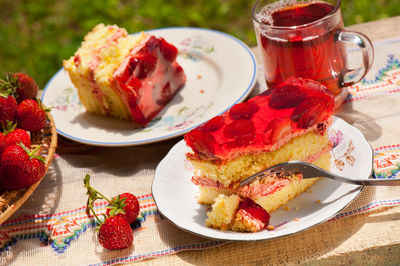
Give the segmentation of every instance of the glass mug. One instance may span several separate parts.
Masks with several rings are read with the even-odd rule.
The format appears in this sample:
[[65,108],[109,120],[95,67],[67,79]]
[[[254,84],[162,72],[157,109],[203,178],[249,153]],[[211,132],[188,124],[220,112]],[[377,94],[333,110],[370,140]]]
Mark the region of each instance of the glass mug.
[[[290,77],[298,77],[309,78],[320,82],[335,94],[336,107],[342,104],[348,94],[347,87],[361,80],[369,70],[372,64],[374,52],[371,41],[363,34],[343,29],[343,22],[340,9],[341,0],[314,1],[284,0],[275,1],[259,0],[253,5],[252,15],[267,86],[271,88]],[[348,69],[345,43],[352,43],[360,48],[362,56],[362,66],[354,69]]]

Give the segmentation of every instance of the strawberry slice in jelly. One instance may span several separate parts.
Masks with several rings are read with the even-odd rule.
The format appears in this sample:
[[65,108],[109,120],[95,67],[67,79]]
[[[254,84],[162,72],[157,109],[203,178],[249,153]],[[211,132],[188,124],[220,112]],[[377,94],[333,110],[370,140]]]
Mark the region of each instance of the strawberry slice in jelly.
[[307,79],[297,78],[298,82],[301,86],[303,90],[307,95],[307,97],[317,97],[326,98],[327,100],[334,101],[334,95],[327,87],[320,83],[316,81],[309,79]]
[[213,132],[221,128],[224,124],[224,117],[222,116],[216,116],[198,128],[200,131],[204,131]]
[[152,74],[153,71],[155,70],[157,61],[156,57],[148,53],[141,53],[143,54],[139,54],[134,57],[134,60],[136,64],[134,71],[135,76],[140,79],[143,79],[147,77]]
[[240,202],[239,206],[239,210],[244,210],[256,219],[264,223],[265,227],[269,224],[270,219],[270,215],[267,211],[250,199],[249,198],[245,198]]
[[236,140],[242,140],[240,141],[246,140],[250,141],[254,138],[255,134],[255,128],[253,122],[250,120],[241,119],[239,120],[234,120],[229,124],[225,127],[223,133],[225,138],[233,138]]
[[[266,143],[273,145],[274,144],[278,142],[286,136],[291,134],[292,132],[292,128],[291,124],[292,122],[290,118],[286,117],[278,117],[271,121],[268,125],[265,131],[267,139],[266,138]],[[270,134],[268,134],[268,131],[270,131]]]
[[291,118],[294,122],[297,122],[297,126],[300,128],[306,129],[325,120],[329,114],[331,114],[335,103],[325,98],[308,98],[299,103],[293,111]]
[[185,135],[184,137],[185,141],[189,147],[191,147],[193,151],[199,153],[197,154],[213,157],[215,150],[214,146],[215,148],[216,143],[215,139],[209,132],[196,130],[192,130],[192,131]]
[[242,102],[244,103],[239,103],[233,106],[229,111],[229,115],[231,119],[247,119],[251,118],[253,114],[257,112],[259,110],[259,106],[256,103],[252,102]]
[[129,56],[131,57],[127,58],[123,65],[121,65],[120,69],[122,69],[116,76],[115,74],[115,78],[118,83],[123,83],[127,81],[131,76],[132,75],[137,63],[137,61],[133,56]]
[[161,52],[166,60],[172,62],[176,59],[178,52],[177,48],[174,46],[168,43],[162,38],[160,38],[161,43],[160,48]]
[[252,142],[255,137],[255,128],[253,122],[250,120],[241,119],[239,120],[234,120],[224,128],[223,133],[224,137],[228,139],[234,139],[226,142],[228,149],[230,149],[244,146],[248,145]]
[[275,109],[283,109],[295,107],[297,105],[304,99],[306,98],[306,96],[301,87],[296,84],[289,83],[285,82],[283,82],[271,91],[271,96],[269,106]]
[[307,98],[314,97],[318,97],[325,98],[329,100],[334,98],[333,94],[322,84],[311,79],[297,78],[292,77],[279,84],[279,85],[272,89],[271,94],[270,103],[270,107],[277,109],[283,109],[296,107],[302,101]]

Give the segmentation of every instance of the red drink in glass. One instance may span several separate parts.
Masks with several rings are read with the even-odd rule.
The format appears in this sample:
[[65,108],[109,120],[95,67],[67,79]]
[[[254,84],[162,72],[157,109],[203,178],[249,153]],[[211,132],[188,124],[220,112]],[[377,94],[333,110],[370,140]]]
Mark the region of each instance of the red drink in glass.
[[[298,1],[294,0],[268,1],[258,0],[253,9],[253,18],[267,86],[271,88],[290,77],[300,77],[312,79],[322,83],[337,96],[343,92],[344,88],[359,81],[367,72],[372,64],[373,54],[372,44],[365,35],[343,30],[343,23],[340,11],[340,0],[333,0],[328,2],[320,1]],[[347,68],[347,56],[344,42],[351,42],[361,47],[363,54],[363,66],[357,69],[351,70]]]

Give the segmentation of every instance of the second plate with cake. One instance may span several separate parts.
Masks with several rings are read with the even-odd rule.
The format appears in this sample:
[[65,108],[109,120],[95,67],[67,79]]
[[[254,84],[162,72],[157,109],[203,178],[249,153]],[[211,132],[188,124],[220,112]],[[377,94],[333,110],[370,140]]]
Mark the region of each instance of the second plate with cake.
[[148,31],[151,35],[163,37],[179,49],[177,60],[184,70],[187,76],[187,80],[185,85],[172,100],[146,127],[138,129],[130,122],[97,115],[89,114],[82,105],[66,71],[62,69],[56,73],[46,86],[42,95],[42,100],[46,106],[51,106],[58,133],[63,136],[81,143],[102,146],[124,146],[137,145],[160,141],[182,135],[213,117],[223,112],[236,103],[245,99],[255,84],[257,68],[254,56],[249,48],[241,41],[225,33],[207,29],[193,28],[168,28]]
[[[191,181],[192,173],[190,166],[185,157],[185,153],[189,151],[184,142],[184,140],[175,145],[157,167],[152,188],[153,197],[161,214],[180,228],[186,231],[206,237],[224,240],[259,240],[275,238],[299,232],[309,228],[333,217],[355,199],[363,187],[338,182],[333,180],[321,178],[310,189],[297,197],[281,208],[271,214],[270,224],[274,230],[264,230],[253,233],[246,233],[216,230],[205,225],[206,216],[208,206],[199,204],[196,200],[197,188]],[[331,172],[351,178],[369,178],[371,166],[372,149],[360,131],[339,118],[334,117],[334,121],[329,130],[329,136],[334,146],[332,152]]]

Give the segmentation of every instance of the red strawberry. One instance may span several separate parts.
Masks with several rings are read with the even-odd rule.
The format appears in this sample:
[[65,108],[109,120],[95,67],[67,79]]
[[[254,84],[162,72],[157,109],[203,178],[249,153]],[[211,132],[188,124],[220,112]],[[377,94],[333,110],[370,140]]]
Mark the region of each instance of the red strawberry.
[[15,144],[21,143],[25,145],[28,149],[31,147],[31,141],[30,136],[27,131],[26,131],[22,129],[16,129],[16,123],[11,123],[13,122],[8,121],[6,129],[2,132],[4,133],[0,135],[0,156],[5,148],[8,146]]
[[158,105],[166,105],[170,100],[173,95],[171,94],[172,90],[170,82],[166,82],[168,83],[162,88],[161,93],[161,98],[156,101]]
[[118,83],[124,83],[128,81],[128,80],[131,76],[136,66],[137,62],[137,60],[132,56],[128,57],[130,58],[124,60],[121,64],[121,66],[118,71],[118,72],[115,73],[115,79],[116,79]]
[[233,141],[227,143],[227,144],[230,150],[231,149],[241,147],[249,144],[255,137],[255,128],[251,120],[240,119],[238,120],[234,120],[229,124],[225,127],[223,133],[225,138],[233,138]]
[[6,126],[7,125],[7,121],[14,121],[16,116],[17,110],[18,105],[15,99],[15,98],[10,95],[10,91],[0,91],[0,129]]
[[334,105],[334,102],[329,100],[325,98],[307,98],[297,105],[293,112],[291,116],[292,121],[297,122],[297,126],[300,128],[306,129],[325,120],[328,115],[332,113]]
[[39,147],[31,151],[22,144],[16,145],[11,145],[6,148],[3,152],[1,159],[1,164],[0,169],[1,177],[0,182],[2,187],[6,190],[15,190],[30,186],[40,180],[40,178],[44,176],[45,170],[44,159],[39,156],[35,156],[34,154]]
[[11,73],[7,74],[4,80],[0,80],[0,88],[3,90],[10,90],[14,97],[15,96],[18,103],[26,99],[32,99],[36,98],[38,91],[38,87],[34,80],[31,77],[24,73]]
[[334,101],[334,96],[325,86],[320,83],[310,79],[298,78],[292,77],[279,84],[279,85],[272,89],[271,93],[270,104],[271,108],[279,109],[292,108],[296,106],[306,98],[326,98],[327,100]]
[[264,209],[249,198],[246,198],[241,201],[239,205],[239,209],[242,209],[246,211],[256,219],[262,222],[267,226],[269,223],[270,218],[270,214]]
[[267,133],[266,135],[268,138],[267,143],[268,143],[272,145],[276,143],[287,135],[291,133],[292,131],[291,122],[292,122],[290,118],[286,117],[279,117],[281,118],[276,118],[270,122],[265,131],[266,134],[269,130],[270,131],[272,132],[268,135]]
[[244,103],[239,103],[235,105],[230,109],[229,114],[230,118],[233,119],[247,119],[251,118],[251,116],[259,110],[259,106],[256,103],[252,102],[242,102]]
[[161,52],[164,56],[165,59],[171,62],[172,62],[176,59],[178,52],[177,48],[164,40],[163,38],[160,38],[160,48]]
[[217,130],[223,126],[224,124],[224,117],[222,116],[216,116],[198,128],[198,130],[202,131],[213,132]]
[[292,80],[297,80],[291,82],[296,82],[301,86],[303,91],[307,94],[307,97],[318,98],[318,97],[325,98],[330,101],[334,101],[334,95],[327,87],[320,83],[314,80],[302,78],[292,78]]
[[133,73],[134,73],[137,78],[142,79],[146,78],[147,77],[152,74],[156,67],[157,61],[156,57],[149,53],[143,52],[135,56],[135,60],[137,63]]
[[28,148],[32,147],[31,146],[31,141],[30,136],[27,131],[26,131],[22,129],[16,129],[6,135],[4,143],[8,146],[9,145],[15,144],[22,143]]
[[35,99],[37,95],[38,91],[38,86],[35,82],[31,77],[24,73],[15,73],[13,75],[16,81],[17,102],[19,103],[26,99]]
[[284,82],[283,82],[276,87],[272,89],[271,94],[270,102],[269,104],[272,108],[277,109],[282,109],[295,107],[298,104],[304,99],[306,98],[306,94],[303,91],[301,86],[293,79],[290,79]]
[[44,110],[40,104],[34,100],[28,99],[21,102],[18,107],[17,112],[17,118],[18,126],[28,131],[38,131],[44,128],[47,122],[46,112],[48,109]]
[[243,119],[238,119],[240,120],[234,120],[229,124],[225,127],[223,133],[226,138],[243,139],[251,140],[254,139],[255,135],[255,128],[252,121]]
[[[122,249],[131,246],[133,241],[133,232],[127,220],[123,219],[126,217],[131,220],[136,219],[139,209],[138,203],[136,197],[129,193],[124,193],[118,196],[117,198],[110,201],[90,185],[90,176],[86,175],[84,179],[84,185],[87,189],[87,194],[89,195],[87,203],[87,210],[92,212],[99,224],[98,237],[99,242],[104,248],[111,249]],[[106,199],[111,205],[117,201],[120,206],[116,206],[109,211],[106,211],[105,220],[101,221],[94,211],[93,206],[94,201],[98,199]],[[117,215],[121,212],[120,207],[122,207],[124,213],[126,210],[126,215]],[[117,216],[107,216],[110,215],[115,215]]]
[[124,219],[118,216],[113,216],[107,218],[100,226],[98,233],[98,238],[99,242],[104,248],[111,249],[121,249],[126,248],[132,245],[133,241],[133,232],[128,222]]
[[107,207],[107,211],[106,212],[107,216],[119,216],[125,219],[129,224],[133,223],[136,219],[138,217],[140,208],[139,203],[137,199],[133,194],[129,193],[123,193],[115,197],[111,200],[111,204]]
[[184,136],[185,141],[189,147],[191,147],[193,151],[198,152],[196,153],[207,155],[205,156],[210,156],[214,155],[216,142],[214,137],[210,133],[206,131],[202,131],[195,129],[190,132]]
[[4,134],[0,132],[0,163],[1,161],[1,155],[4,150],[7,146],[5,143],[5,136]]

